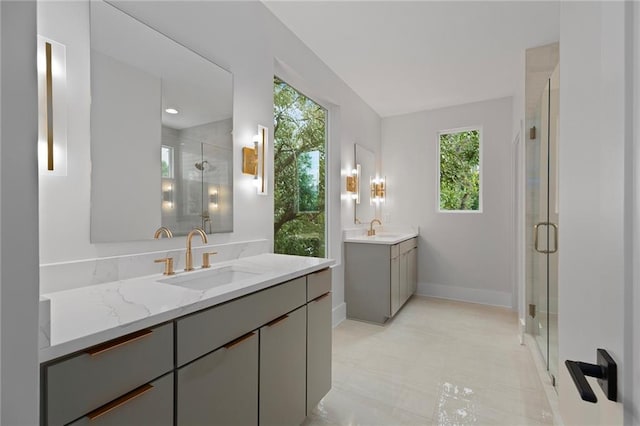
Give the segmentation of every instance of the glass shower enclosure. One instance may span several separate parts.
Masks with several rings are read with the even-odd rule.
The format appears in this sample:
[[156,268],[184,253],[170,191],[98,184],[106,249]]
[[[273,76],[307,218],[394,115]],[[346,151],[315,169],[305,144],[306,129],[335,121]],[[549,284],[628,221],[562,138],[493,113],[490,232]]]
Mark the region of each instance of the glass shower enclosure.
[[558,372],[558,257],[559,243],[558,166],[559,68],[557,65],[547,80],[532,115],[528,121],[528,135],[526,147],[526,173],[527,177],[526,198],[526,273],[528,306],[527,325],[528,332],[534,337],[554,385]]

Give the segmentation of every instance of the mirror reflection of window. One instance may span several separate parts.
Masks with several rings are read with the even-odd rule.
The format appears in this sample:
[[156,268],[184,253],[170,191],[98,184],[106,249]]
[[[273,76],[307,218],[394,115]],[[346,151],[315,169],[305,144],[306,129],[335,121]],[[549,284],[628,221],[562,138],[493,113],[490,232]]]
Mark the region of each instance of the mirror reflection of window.
[[298,157],[298,212],[318,212],[320,208],[320,203],[318,199],[320,188],[320,152],[316,150],[302,153]]
[[173,162],[174,154],[174,148],[169,146],[163,145],[161,148],[161,156],[162,178],[172,179],[174,176],[174,166]]

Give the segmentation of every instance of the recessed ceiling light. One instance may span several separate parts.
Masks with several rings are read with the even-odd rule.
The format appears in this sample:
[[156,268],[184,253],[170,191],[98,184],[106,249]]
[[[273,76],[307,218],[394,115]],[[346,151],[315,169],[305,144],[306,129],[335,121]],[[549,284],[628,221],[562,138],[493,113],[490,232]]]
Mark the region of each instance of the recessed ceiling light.
[[178,110],[174,108],[169,108],[165,109],[165,113],[166,112],[170,114],[178,114]]

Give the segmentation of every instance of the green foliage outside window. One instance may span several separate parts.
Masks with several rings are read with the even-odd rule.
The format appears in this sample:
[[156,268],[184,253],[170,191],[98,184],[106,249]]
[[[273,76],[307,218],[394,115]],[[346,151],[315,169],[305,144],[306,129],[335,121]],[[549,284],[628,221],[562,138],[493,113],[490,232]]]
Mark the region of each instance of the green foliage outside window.
[[274,252],[306,256],[325,257],[325,138],[326,111],[319,105],[298,92],[278,78],[274,78]]
[[469,130],[453,133],[441,133],[439,138],[440,156],[440,210],[467,211],[478,211],[480,207],[480,130]]

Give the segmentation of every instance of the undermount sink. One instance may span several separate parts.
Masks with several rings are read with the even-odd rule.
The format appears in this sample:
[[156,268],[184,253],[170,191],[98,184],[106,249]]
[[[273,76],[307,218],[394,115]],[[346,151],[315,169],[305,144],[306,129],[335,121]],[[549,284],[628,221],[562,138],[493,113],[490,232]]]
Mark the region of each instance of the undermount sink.
[[233,266],[227,266],[208,270],[184,273],[174,277],[158,280],[159,283],[174,285],[199,290],[205,290],[224,285],[245,280],[260,274],[260,272],[251,271]]
[[395,239],[401,237],[403,234],[380,232],[372,236],[371,237],[371,238],[390,239]]

